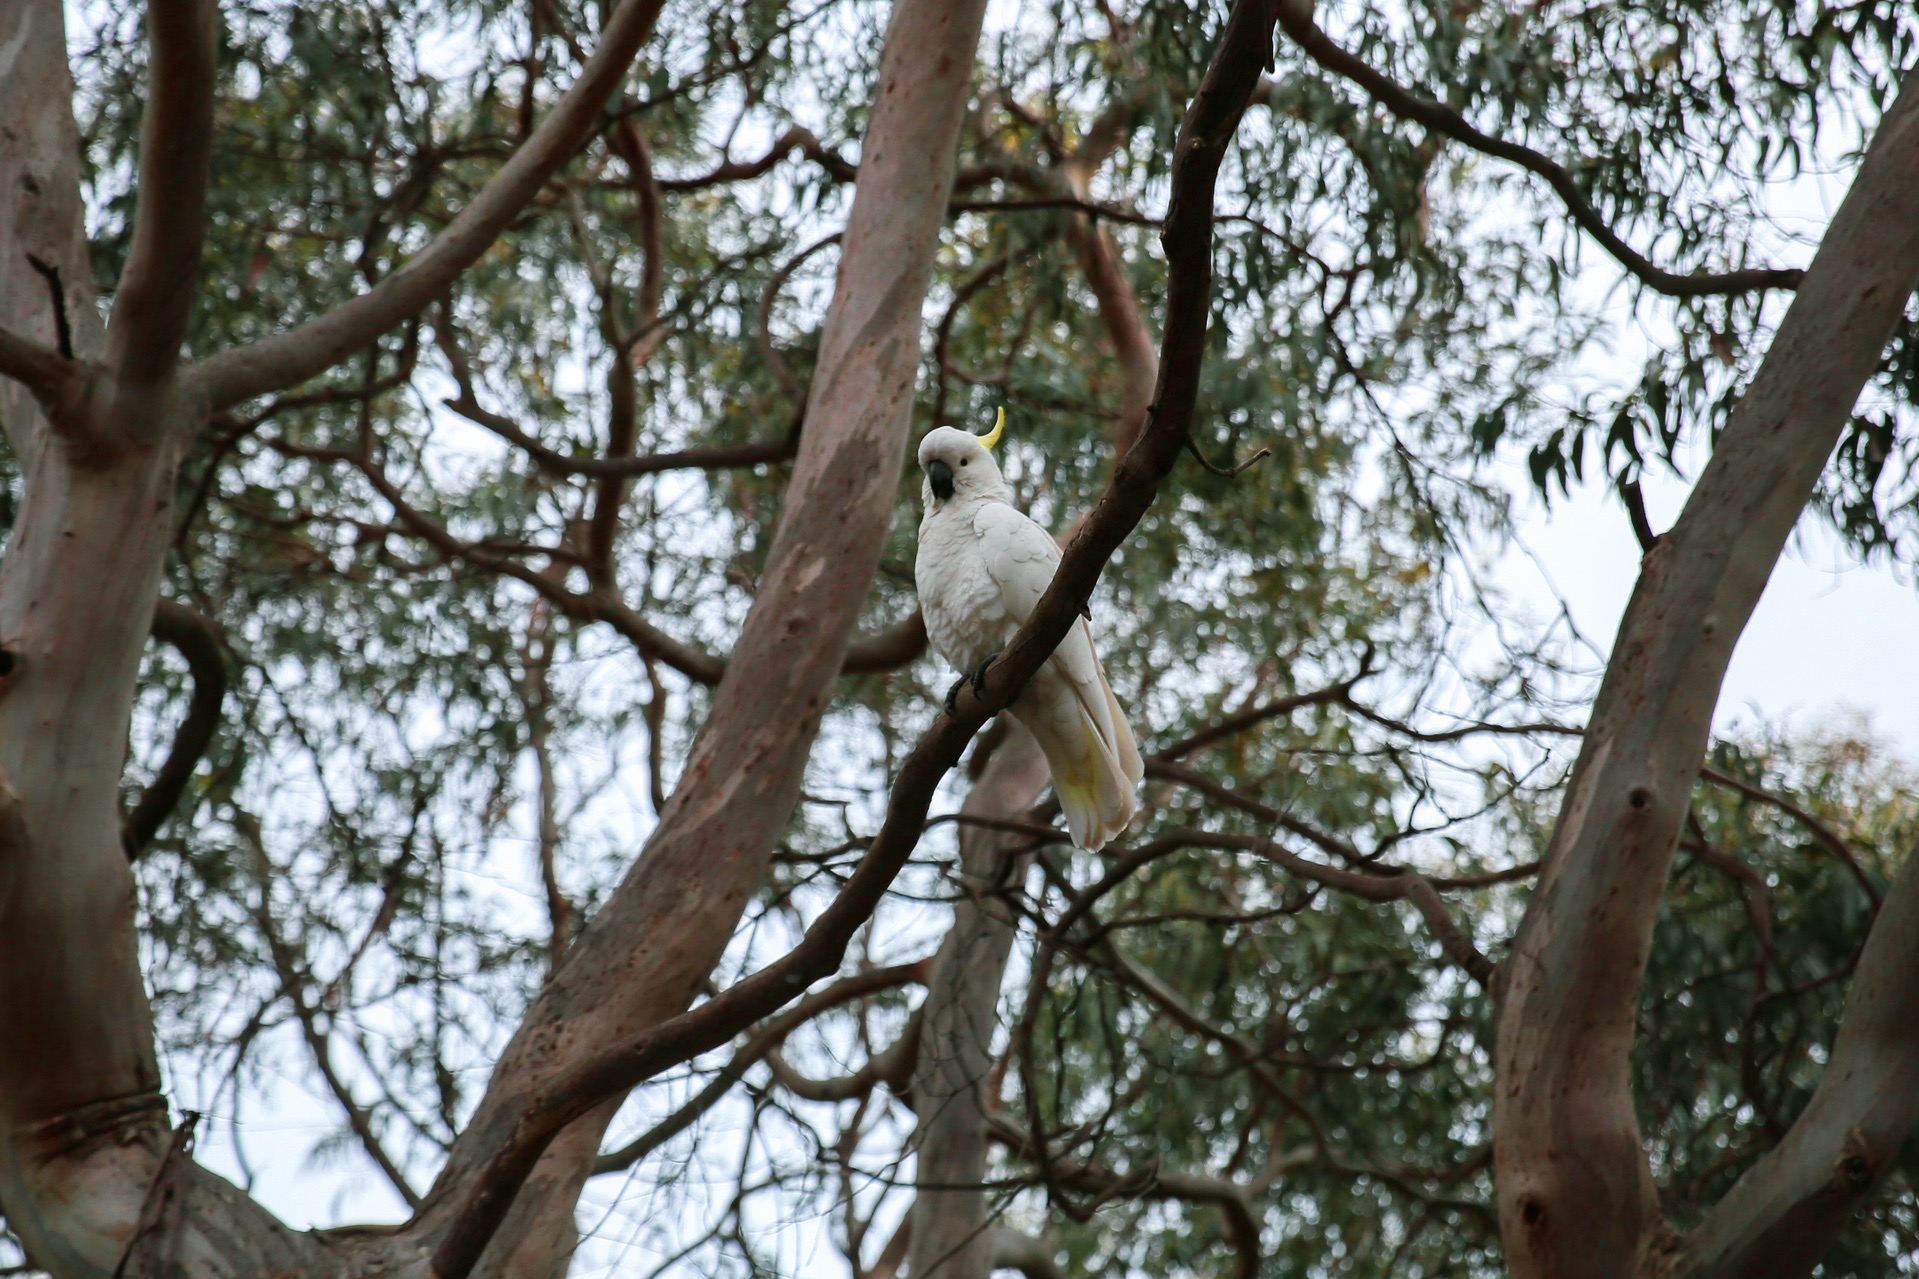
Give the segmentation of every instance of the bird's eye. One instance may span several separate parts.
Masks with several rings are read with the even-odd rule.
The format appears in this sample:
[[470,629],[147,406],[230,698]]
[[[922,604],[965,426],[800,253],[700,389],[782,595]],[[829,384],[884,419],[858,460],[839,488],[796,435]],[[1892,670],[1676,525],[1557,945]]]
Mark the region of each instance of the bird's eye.
[[960,464],[962,467],[966,466],[970,464],[970,459],[963,458]]

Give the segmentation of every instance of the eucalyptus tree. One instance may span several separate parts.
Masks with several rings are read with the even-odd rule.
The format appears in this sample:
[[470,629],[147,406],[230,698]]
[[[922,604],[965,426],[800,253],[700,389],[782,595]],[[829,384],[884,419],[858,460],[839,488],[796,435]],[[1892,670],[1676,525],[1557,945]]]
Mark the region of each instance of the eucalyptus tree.
[[[615,2],[20,0],[0,20],[0,353],[7,543],[0,579],[0,1210],[31,1266],[68,1273],[549,1273],[632,1258],[577,1238],[582,1197],[683,1272],[1426,1274],[1892,1273],[1919,1245],[1909,1174],[1919,896],[1909,776],[1852,739],[1707,739],[1726,659],[1809,500],[1868,554],[1903,554],[1919,224],[1919,103],[1895,93],[1916,33],[1903,5],[1808,9],[1740,0],[1650,6],[1038,6]],[[1033,623],[947,715],[911,597],[913,437],[1007,407],[1015,493],[1069,548]],[[990,719],[1088,603],[1149,760],[1144,815],[1103,857],[1066,848],[1032,743]],[[1594,652],[1554,619],[1520,617],[1489,582],[1507,530],[1499,457],[1525,456],[1542,487],[1603,469],[1646,549],[1642,582],[1594,697]],[[292,1074],[338,1118],[328,1150],[390,1185],[403,1221],[298,1233],[191,1157],[197,1131],[246,1179],[247,1117],[283,1101]],[[1816,253],[1768,216],[1770,193],[1849,130],[1872,140]],[[1607,288],[1665,340],[1641,377],[1591,378]],[[1655,534],[1635,482],[1698,437],[1718,444],[1678,524]]]

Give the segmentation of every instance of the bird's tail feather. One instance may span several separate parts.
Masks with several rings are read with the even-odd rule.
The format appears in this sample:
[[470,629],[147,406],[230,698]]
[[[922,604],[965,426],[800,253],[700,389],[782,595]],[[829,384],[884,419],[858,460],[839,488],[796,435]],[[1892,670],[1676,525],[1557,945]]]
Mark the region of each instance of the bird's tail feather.
[[1107,690],[1113,738],[1110,742],[1087,707],[1080,706],[1066,738],[1046,723],[1023,720],[1034,733],[1048,761],[1057,795],[1074,845],[1083,849],[1098,850],[1124,829],[1136,811],[1135,789],[1143,770],[1130,730]]

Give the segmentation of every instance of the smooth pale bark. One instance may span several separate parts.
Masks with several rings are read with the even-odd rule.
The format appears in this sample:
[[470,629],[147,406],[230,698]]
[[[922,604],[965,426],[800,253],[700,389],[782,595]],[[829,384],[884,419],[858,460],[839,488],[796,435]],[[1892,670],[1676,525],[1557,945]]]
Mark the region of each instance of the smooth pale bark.
[[[986,1169],[988,1115],[997,1100],[986,1094],[1002,979],[1017,929],[1017,918],[999,894],[1018,890],[1029,859],[1008,855],[1029,837],[963,825],[960,836],[960,883],[953,923],[934,960],[927,991],[911,1095],[919,1118],[914,1137],[917,1193],[912,1211],[908,1273],[916,1279],[988,1279],[996,1264],[987,1193],[981,1188]],[[1047,764],[1030,732],[1009,719],[1008,730],[961,808],[962,815],[1014,819],[1031,809],[1051,780]]]
[[1780,1144],[1750,1169],[1686,1240],[1677,1272],[1702,1279],[1788,1279],[1809,1274],[1841,1232],[1851,1225],[1919,1125],[1919,855],[1909,855],[1877,916],[1850,987],[1841,1025],[1820,1088]]
[[892,522],[920,357],[921,312],[948,197],[985,1],[901,0],[888,26],[877,95],[800,449],[764,577],[708,719],[658,826],[621,886],[583,931],[502,1057],[489,1092],[454,1151],[423,1216],[423,1235],[439,1247],[444,1269],[457,1273],[471,1240],[436,1238],[458,1212],[463,1181],[476,1174],[543,1086],[576,1061],[679,1013],[689,1005],[718,961],[797,801],[805,765]]
[[1919,281],[1919,85],[1909,85],[1884,120],[1754,379],[1674,528],[1650,551],[1618,636],[1537,888],[1510,958],[1499,1027],[1494,1123],[1499,1208],[1507,1262],[1515,1277],[1619,1276],[1655,1266],[1672,1241],[1660,1214],[1633,1106],[1629,1074],[1635,1015],[1649,944],[1677,837],[1707,746],[1711,718],[1731,653],[1878,357]]
[[[0,318],[0,327],[57,350],[59,330],[48,282],[32,265],[33,258],[59,271],[73,350],[82,357],[97,357],[104,346],[84,231],[84,213],[78,179],[79,137],[71,109],[73,87],[66,58],[63,10],[59,0],[12,0],[0,6]],[[41,410],[23,385],[0,377],[0,420],[23,472],[30,471],[43,426]]]

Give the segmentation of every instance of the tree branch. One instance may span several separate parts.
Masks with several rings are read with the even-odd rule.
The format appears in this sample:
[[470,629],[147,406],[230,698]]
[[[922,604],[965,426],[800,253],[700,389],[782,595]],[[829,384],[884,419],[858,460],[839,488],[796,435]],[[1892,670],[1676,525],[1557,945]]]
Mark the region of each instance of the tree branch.
[[17,380],[30,391],[52,417],[58,405],[77,399],[83,380],[83,366],[49,347],[0,326],[0,375]]
[[616,1150],[599,1155],[592,1172],[595,1176],[627,1169],[685,1129],[719,1102],[754,1064],[769,1057],[797,1028],[829,1011],[880,991],[925,982],[930,961],[924,959],[910,963],[869,970],[839,979],[771,1019],[746,1042],[699,1092],[641,1135]]
[[1695,297],[1797,287],[1806,272],[1798,269],[1749,269],[1717,274],[1686,275],[1664,270],[1631,246],[1607,224],[1562,165],[1528,147],[1483,133],[1449,106],[1411,92],[1333,41],[1313,20],[1311,3],[1287,3],[1281,8],[1280,25],[1307,56],[1324,69],[1349,80],[1390,111],[1485,154],[1506,160],[1543,179],[1559,196],[1574,221],[1631,274],[1656,291],[1673,297]]
[[1809,1274],[1896,1160],[1919,1123],[1919,951],[1919,855],[1909,854],[1867,938],[1824,1074],[1813,1098],[1779,1144],[1748,1170],[1683,1243],[1677,1274],[1702,1279],[1792,1279]]
[[135,217],[130,246],[107,330],[106,368],[135,387],[154,385],[170,375],[177,365],[198,289],[211,161],[218,15],[213,0],[151,0],[146,11],[149,45],[149,85],[141,132]]
[[843,183],[855,181],[858,168],[826,149],[817,136],[803,127],[792,126],[776,139],[763,157],[753,161],[725,161],[707,174],[694,177],[659,180],[659,189],[664,192],[698,191],[726,183],[748,180],[762,176],[789,155],[798,152],[817,164],[835,181]]
[[216,411],[253,397],[294,386],[326,370],[432,304],[492,243],[548,181],[593,135],[636,53],[651,33],[663,0],[623,0],[602,31],[601,42],[552,111],[467,206],[408,263],[358,297],[290,331],[209,357],[191,371]]
[[153,636],[176,649],[187,662],[194,687],[188,710],[161,768],[123,824],[122,841],[128,860],[137,860],[176,806],[218,728],[227,679],[219,637],[209,621],[188,607],[163,599],[157,602],[152,628]]

